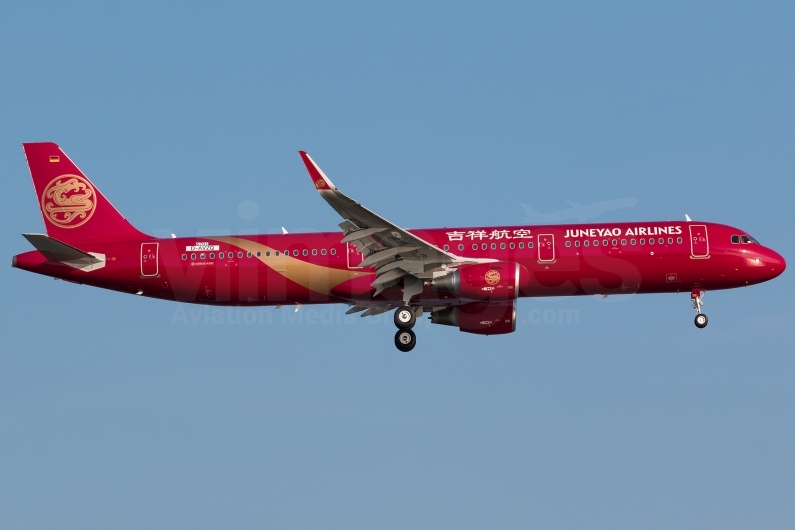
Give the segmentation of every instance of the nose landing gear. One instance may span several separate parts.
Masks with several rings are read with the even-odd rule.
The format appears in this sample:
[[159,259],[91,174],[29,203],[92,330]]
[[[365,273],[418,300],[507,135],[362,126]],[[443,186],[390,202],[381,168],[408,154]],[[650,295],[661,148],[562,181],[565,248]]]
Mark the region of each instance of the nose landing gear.
[[416,345],[416,336],[411,329],[416,324],[416,315],[413,309],[408,306],[398,307],[394,314],[394,322],[398,330],[395,336],[395,346],[402,352],[410,352]]
[[694,289],[691,293],[691,297],[693,308],[697,314],[694,321],[696,327],[702,329],[706,327],[708,323],[708,317],[700,311],[704,303],[702,299],[706,291],[699,289]]

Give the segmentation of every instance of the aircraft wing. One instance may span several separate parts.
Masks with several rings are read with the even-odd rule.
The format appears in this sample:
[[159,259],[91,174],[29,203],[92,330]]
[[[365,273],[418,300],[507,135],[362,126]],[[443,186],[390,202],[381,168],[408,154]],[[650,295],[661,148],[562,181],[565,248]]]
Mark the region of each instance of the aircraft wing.
[[404,296],[413,296],[405,291],[414,291],[416,295],[423,289],[420,278],[433,276],[431,271],[450,264],[469,263],[408,232],[366,208],[340,191],[323,172],[306,152],[299,151],[317,191],[345,221],[339,224],[345,235],[341,242],[355,244],[365,257],[360,267],[376,266],[376,278],[372,284],[376,289],[376,294],[400,280],[404,279]]

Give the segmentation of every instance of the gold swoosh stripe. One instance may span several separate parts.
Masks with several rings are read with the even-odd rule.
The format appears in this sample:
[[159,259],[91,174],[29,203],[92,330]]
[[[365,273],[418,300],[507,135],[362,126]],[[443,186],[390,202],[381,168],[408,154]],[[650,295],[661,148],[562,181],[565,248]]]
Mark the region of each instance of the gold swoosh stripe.
[[[372,274],[371,272],[338,269],[310,263],[284,254],[280,250],[278,256],[275,255],[277,250],[262,244],[246,239],[234,237],[215,237],[213,239],[230,244],[249,252],[261,262],[286,278],[308,289],[321,294],[331,295],[331,288],[351,279]],[[256,252],[261,252],[258,258]],[[270,252],[270,257],[266,254]]]

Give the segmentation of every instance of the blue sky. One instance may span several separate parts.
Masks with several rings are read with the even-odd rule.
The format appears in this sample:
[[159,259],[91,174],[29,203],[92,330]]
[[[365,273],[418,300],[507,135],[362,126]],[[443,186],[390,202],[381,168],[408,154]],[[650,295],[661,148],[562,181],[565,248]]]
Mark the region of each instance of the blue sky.
[[[197,308],[142,299],[52,280],[2,267],[0,386],[0,527],[7,528],[658,528],[790,528],[795,520],[795,374],[791,270],[769,284],[706,295],[707,330],[696,330],[687,295],[521,300],[516,334],[483,338],[420,322],[418,348],[408,356],[395,352],[389,318],[342,318],[342,307],[207,314]],[[786,3],[431,3],[179,3],[26,2],[4,5],[0,19],[0,165],[4,186],[0,237],[7,259],[30,248],[19,233],[43,229],[20,143],[55,140],[138,228],[154,234],[192,234],[333,230],[340,220],[312,189],[296,150],[305,148],[343,191],[403,227],[522,224],[523,203],[542,213],[618,198],[636,198],[637,206],[602,214],[603,221],[702,219],[740,226],[793,262],[795,125],[793,7]],[[243,201],[257,203],[259,216],[239,215]]]

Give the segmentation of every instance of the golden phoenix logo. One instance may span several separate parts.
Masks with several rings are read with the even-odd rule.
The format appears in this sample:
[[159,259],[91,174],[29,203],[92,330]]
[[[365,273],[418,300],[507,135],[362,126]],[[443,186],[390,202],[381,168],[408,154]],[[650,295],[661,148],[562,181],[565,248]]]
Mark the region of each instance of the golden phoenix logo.
[[82,176],[67,174],[55,178],[46,186],[42,194],[41,203],[42,212],[46,220],[61,228],[70,229],[84,225],[92,216],[97,206],[96,193],[89,181]]
[[484,280],[490,285],[494,285],[500,282],[500,273],[496,270],[492,269],[485,273]]
[[317,189],[322,189],[326,187],[325,181],[323,179],[319,179],[315,181],[315,185]]

